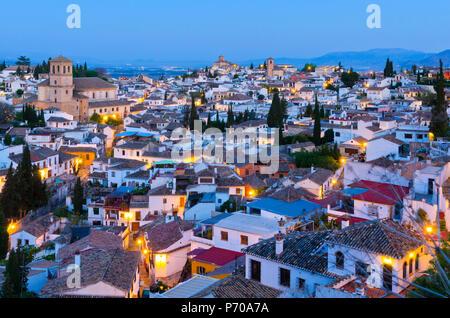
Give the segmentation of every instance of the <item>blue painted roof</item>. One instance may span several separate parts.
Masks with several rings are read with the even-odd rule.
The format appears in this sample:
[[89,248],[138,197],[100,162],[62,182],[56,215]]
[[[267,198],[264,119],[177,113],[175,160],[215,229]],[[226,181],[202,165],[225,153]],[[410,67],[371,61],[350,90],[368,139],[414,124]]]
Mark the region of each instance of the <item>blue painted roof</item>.
[[321,206],[315,203],[305,200],[300,199],[296,201],[291,202],[287,202],[271,198],[264,198],[247,204],[248,207],[263,210],[280,215],[292,218],[298,217],[308,213],[316,209],[322,208]]
[[354,196],[365,192],[369,190],[367,189],[355,187],[351,187],[353,188],[349,188],[339,191],[342,193],[347,195]]
[[155,133],[147,133],[141,132],[125,131],[120,133],[114,136],[117,137],[127,137],[132,136],[147,137],[151,137],[155,135]]

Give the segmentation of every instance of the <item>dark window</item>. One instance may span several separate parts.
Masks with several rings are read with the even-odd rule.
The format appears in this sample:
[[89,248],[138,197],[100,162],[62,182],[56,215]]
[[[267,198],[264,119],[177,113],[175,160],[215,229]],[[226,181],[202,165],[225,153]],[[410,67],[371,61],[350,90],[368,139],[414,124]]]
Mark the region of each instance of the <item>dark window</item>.
[[405,139],[412,139],[412,134],[405,134]]
[[419,256],[417,253],[415,260],[415,270],[418,271],[419,269]]
[[290,270],[284,269],[285,268],[280,268],[280,285],[288,287],[290,287]]
[[221,240],[226,241],[228,241],[228,232],[221,231]]
[[409,262],[409,274],[412,275],[413,273],[413,259],[410,259]]
[[384,264],[383,267],[383,287],[391,291],[392,291],[392,265]]
[[94,215],[98,215],[99,213],[99,208],[94,208],[93,211]]
[[367,278],[369,274],[368,275],[367,267],[368,269],[368,264],[361,262],[357,261],[355,264],[355,274],[362,277]]
[[141,219],[141,212],[140,211],[136,211],[135,214],[135,219],[136,221],[140,221]]
[[204,275],[206,274],[206,272],[205,268],[201,266],[197,266],[197,274]]
[[260,282],[261,278],[261,263],[257,261],[253,260],[251,260],[251,279],[255,280],[259,282]]
[[300,278],[298,278],[297,281],[297,288],[301,290],[302,290],[306,287],[305,286],[306,281],[304,279]]
[[335,132],[335,136],[338,137],[340,137],[340,132]]
[[22,240],[20,239],[17,240],[17,245],[20,246],[22,245]]
[[241,236],[241,244],[244,245],[248,245],[248,236],[241,235],[240,238]]
[[338,251],[338,252],[335,253],[336,263],[336,268],[340,269],[344,269],[344,266],[345,258],[343,253]]

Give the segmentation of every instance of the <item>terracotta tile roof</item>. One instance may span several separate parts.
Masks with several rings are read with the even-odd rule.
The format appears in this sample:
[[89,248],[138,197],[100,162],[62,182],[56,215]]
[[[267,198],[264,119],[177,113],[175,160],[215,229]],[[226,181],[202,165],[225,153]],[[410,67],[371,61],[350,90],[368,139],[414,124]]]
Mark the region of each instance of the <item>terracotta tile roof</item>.
[[80,91],[91,89],[108,89],[115,88],[117,87],[97,77],[79,77],[77,78],[73,78],[73,82],[75,86],[75,90]]
[[[108,250],[97,249],[86,251],[80,254],[81,262],[80,270],[81,276],[81,288],[100,282],[103,282],[114,287],[126,292],[130,291],[138,267],[140,254],[138,251],[126,251],[119,248]],[[67,275],[63,269],[60,277],[48,281],[39,294],[45,297],[52,297],[76,290],[70,289],[67,285]],[[72,256],[65,264],[74,264],[74,257]]]
[[416,249],[422,245],[423,237],[416,232],[410,230],[399,223],[392,220],[387,219],[385,220],[375,220],[356,223],[332,234],[327,240],[328,243],[335,244],[339,244],[360,250],[366,252],[378,254],[400,259],[404,257],[411,251]]
[[193,228],[193,222],[181,220],[177,219],[167,223],[160,223],[165,222],[160,219],[155,222],[148,225],[144,226],[140,229],[140,232],[144,232],[147,234],[148,244],[148,248],[155,252],[163,250],[169,247],[175,243],[183,237],[183,231],[189,230]]
[[216,298],[275,298],[279,297],[283,292],[272,287],[266,286],[256,281],[247,279],[241,275],[232,275],[222,280],[215,286],[213,286],[212,295]]
[[328,277],[338,277],[335,274],[328,272],[328,262],[327,255],[323,253],[320,253],[321,248],[329,237],[331,233],[330,231],[323,231],[319,232],[291,232],[285,235],[283,243],[283,251],[278,257],[275,253],[275,237],[262,241],[243,249],[243,252],[249,255],[253,255],[279,263],[285,264],[309,271],[321,274]]
[[97,249],[99,248],[107,250],[108,249],[113,249],[122,248],[122,238],[116,235],[105,231],[92,229],[90,232],[90,234],[71,244],[67,245],[63,247],[58,250],[57,258],[63,260],[74,255],[78,251],[82,251],[88,249]]

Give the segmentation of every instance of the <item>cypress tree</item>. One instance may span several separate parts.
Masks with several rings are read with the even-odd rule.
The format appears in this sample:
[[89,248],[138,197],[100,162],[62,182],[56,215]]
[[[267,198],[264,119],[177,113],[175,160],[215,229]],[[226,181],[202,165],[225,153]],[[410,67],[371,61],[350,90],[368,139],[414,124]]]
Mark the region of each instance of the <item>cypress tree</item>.
[[313,137],[313,141],[316,146],[321,144],[321,131],[320,114],[318,101],[316,96],[315,106],[314,111],[314,120]]
[[74,211],[79,213],[81,214],[83,210],[83,199],[84,201],[83,195],[84,197],[83,190],[83,186],[82,188],[80,177],[78,177],[74,188],[74,195],[73,199]]
[[20,217],[22,217],[31,209],[33,205],[33,201],[32,192],[32,167],[31,163],[30,150],[26,144],[23,148],[22,160],[18,165],[16,174],[17,178],[17,191],[20,198],[19,207],[20,213]]
[[6,266],[4,275],[5,277],[1,290],[1,296],[4,298],[17,298],[26,295],[27,291],[27,287],[29,268],[27,265],[32,259],[27,251],[23,247],[19,247],[10,251],[9,257]]
[[230,105],[228,106],[227,117],[227,127],[232,127],[234,124],[234,115],[232,110],[232,106]]
[[188,128],[189,126],[189,113],[190,111],[188,106],[186,105],[184,108],[183,127]]
[[199,118],[195,104],[194,98],[192,95],[192,103],[190,113],[189,122],[189,126],[190,130],[194,130],[194,126],[195,120],[199,119]]
[[18,192],[17,185],[17,179],[15,175],[14,176],[14,171],[11,164],[8,170],[5,183],[1,194],[0,195],[0,209],[7,218],[19,217],[18,212],[19,206],[18,206],[20,199]]
[[279,120],[282,115],[281,108],[281,103],[278,92],[275,92],[273,97],[272,102],[267,118],[267,124],[270,128],[275,127],[279,127]]
[[5,217],[3,213],[3,212],[0,211],[0,260],[4,260],[6,256],[8,251],[9,243],[9,235],[7,231],[8,223],[7,225]]
[[432,108],[432,117],[430,125],[430,129],[436,137],[443,137],[447,135],[449,120],[447,112],[447,103],[444,90],[445,84],[443,69],[443,64],[441,59],[440,61],[440,71],[437,77],[435,86],[436,96],[436,100],[435,104]]

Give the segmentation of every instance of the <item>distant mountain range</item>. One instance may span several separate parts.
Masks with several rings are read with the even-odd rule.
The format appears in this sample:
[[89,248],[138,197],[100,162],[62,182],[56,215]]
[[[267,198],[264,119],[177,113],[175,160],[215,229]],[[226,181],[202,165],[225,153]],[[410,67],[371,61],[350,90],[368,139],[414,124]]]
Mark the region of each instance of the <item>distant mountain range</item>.
[[[414,64],[418,66],[439,66],[439,60],[442,59],[445,67],[450,67],[450,49],[437,53],[428,53],[417,51],[397,48],[383,49],[378,48],[365,51],[332,52],[318,57],[306,58],[298,58],[274,57],[276,64],[291,64],[301,68],[307,63],[313,63],[317,65],[337,65],[340,61],[345,68],[352,67],[357,71],[383,71],[387,57],[394,62],[394,66],[397,70],[409,68]],[[150,57],[145,59],[103,59],[92,57],[88,57],[70,56],[70,52],[66,52],[67,57],[71,58],[76,63],[81,63],[88,62],[89,67],[103,67],[117,71],[122,70],[127,71],[131,70],[138,71],[159,71],[163,73],[203,67],[214,63],[215,59],[207,60],[181,60],[183,59],[162,61]],[[267,57],[263,58],[242,60],[232,60],[232,62],[242,65],[249,65],[253,63],[256,65],[262,64]],[[28,54],[33,63],[41,62],[43,54]],[[8,65],[16,62],[10,57],[7,61]]]
[[[394,62],[394,67],[398,69],[403,68],[409,68],[413,65],[422,66],[439,66],[439,61],[441,58],[445,66],[450,66],[450,49],[439,53],[426,53],[417,51],[402,49],[373,49],[371,50],[356,52],[337,52],[329,53],[319,57],[311,58],[275,58],[275,64],[291,64],[298,67],[302,67],[307,63],[313,63],[317,65],[337,65],[340,61],[345,68],[350,67],[358,71],[379,71],[384,69],[387,57]],[[265,60],[248,60],[240,63],[245,64],[256,63],[258,64]]]

